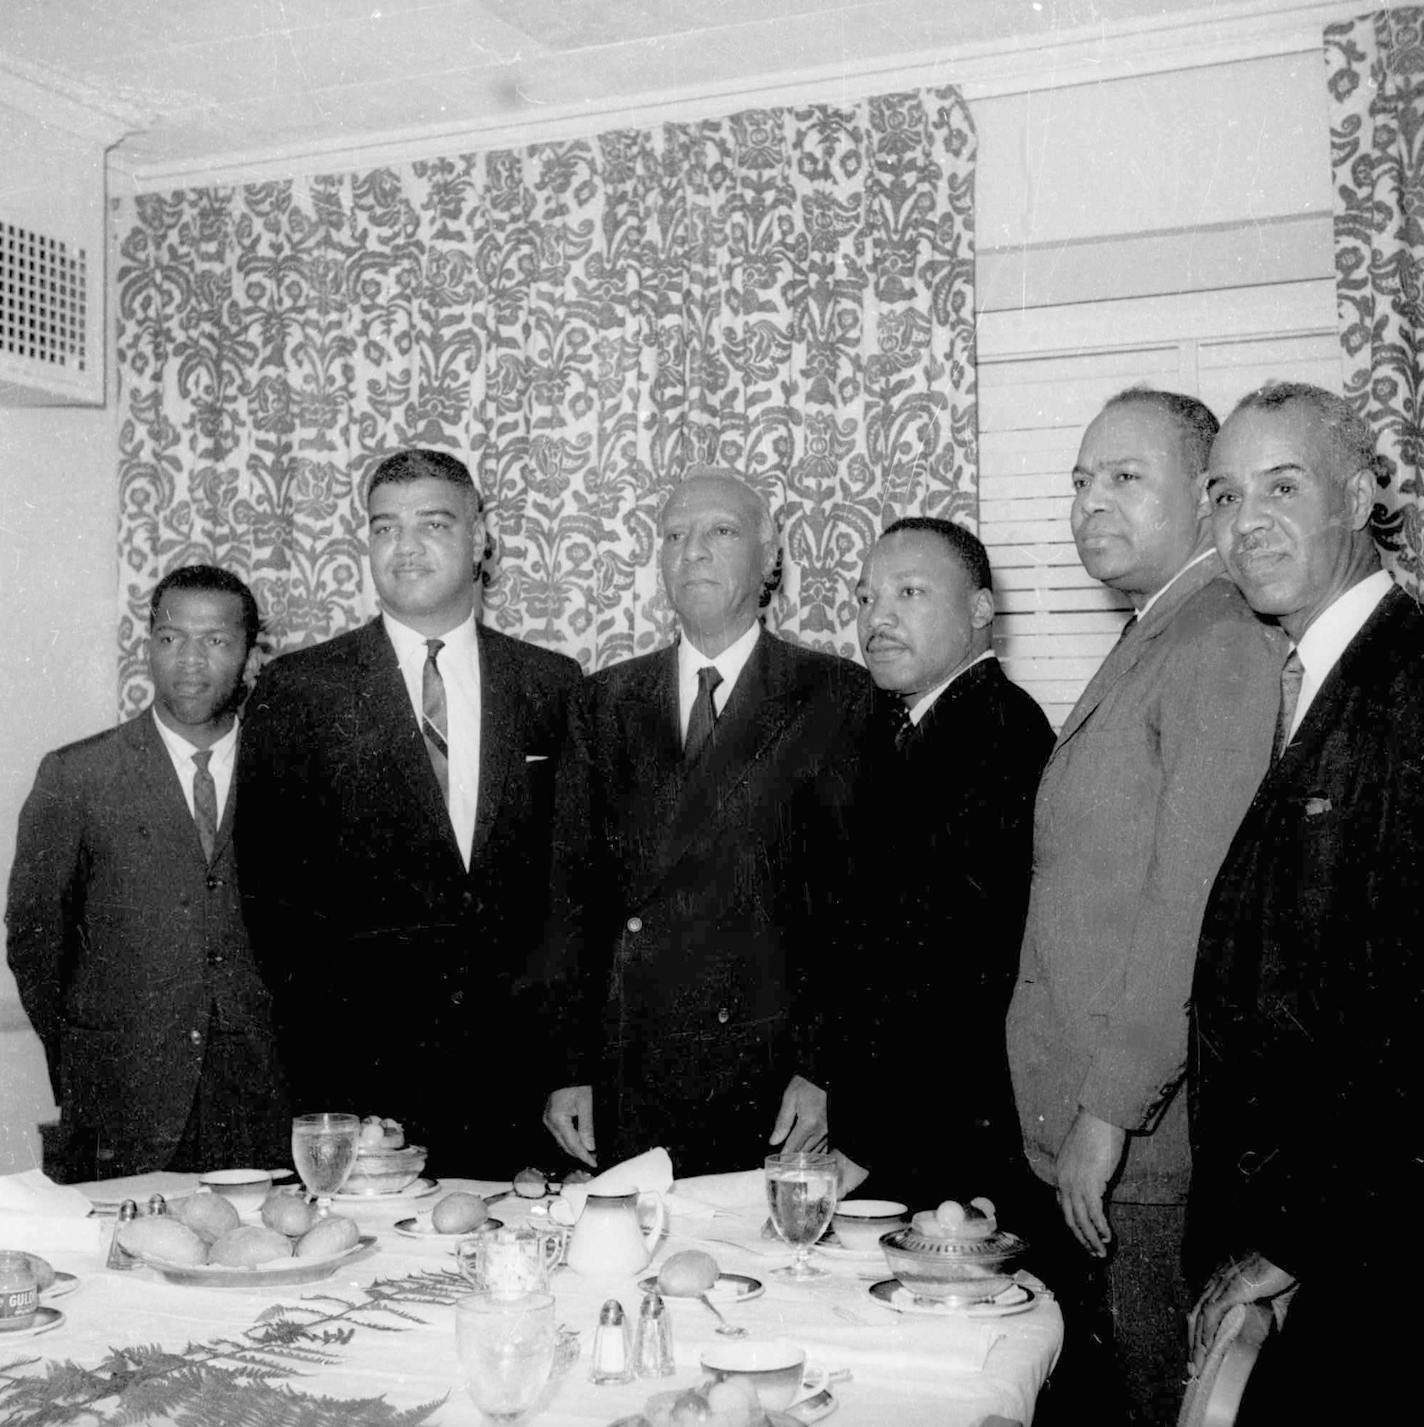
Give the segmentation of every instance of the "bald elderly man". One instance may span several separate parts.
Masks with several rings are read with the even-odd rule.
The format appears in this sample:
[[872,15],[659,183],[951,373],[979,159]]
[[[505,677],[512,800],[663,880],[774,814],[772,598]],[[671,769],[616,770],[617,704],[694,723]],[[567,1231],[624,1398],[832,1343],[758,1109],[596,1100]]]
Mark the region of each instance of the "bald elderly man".
[[773,1147],[814,1147],[826,1136],[825,1093],[818,1077],[818,969],[841,922],[837,900],[847,886],[849,792],[873,689],[864,671],[846,660],[793,645],[766,631],[758,617],[773,588],[779,548],[775,524],[765,500],[734,471],[701,467],[674,489],[660,517],[661,574],[681,631],[674,645],[602,670],[584,683],[571,716],[571,753],[560,793],[557,890],[561,907],[553,942],[561,984],[550,999],[570,1008],[560,1040],[567,1052],[564,1077],[547,1099],[544,1123],[565,1151],[588,1164],[608,1164],[656,1145],[667,1147],[678,1175],[753,1167]]

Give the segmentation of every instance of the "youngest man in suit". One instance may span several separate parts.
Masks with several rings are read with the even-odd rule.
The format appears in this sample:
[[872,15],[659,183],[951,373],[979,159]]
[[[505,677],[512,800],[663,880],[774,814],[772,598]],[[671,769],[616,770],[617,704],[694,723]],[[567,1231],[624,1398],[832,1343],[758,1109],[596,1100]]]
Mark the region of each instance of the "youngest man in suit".
[[290,1122],[271,1029],[270,999],[252,960],[243,923],[231,837],[233,772],[238,738],[237,708],[256,649],[260,615],[244,582],[215,566],[189,566],[166,575],[151,595],[148,661],[155,692],[152,707],[121,726],[47,754],[21,814],[7,910],[9,960],[25,1007],[45,1049],[65,1139],[72,1148],[67,1177],[83,1178],[276,1162],[286,1153]]
[[949,521],[915,516],[893,523],[870,550],[856,589],[859,641],[871,676],[886,696],[870,735],[863,786],[856,799],[856,885],[863,893],[855,955],[842,961],[836,1065],[830,1076],[830,1123],[837,1148],[871,1172],[870,1192],[924,1208],[948,1197],[990,1196],[1010,1229],[1024,1172],[1006,1058],[1003,1023],[1017,970],[1029,884],[1033,798],[1054,734],[1036,701],[1005,677],[992,648],[994,605],[988,555],[977,536]]

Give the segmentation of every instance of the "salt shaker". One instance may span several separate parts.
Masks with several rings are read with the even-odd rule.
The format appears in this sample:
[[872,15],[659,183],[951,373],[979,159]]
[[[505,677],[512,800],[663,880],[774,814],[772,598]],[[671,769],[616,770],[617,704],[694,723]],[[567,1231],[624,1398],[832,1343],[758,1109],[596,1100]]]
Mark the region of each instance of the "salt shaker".
[[671,1319],[661,1295],[654,1289],[644,1295],[640,1308],[636,1330],[633,1354],[633,1365],[638,1376],[647,1378],[672,1376],[676,1371],[673,1351]]
[[146,1214],[152,1216],[162,1216],[168,1214],[168,1208],[165,1198],[161,1193],[156,1192],[147,1200]]
[[120,1206],[105,1266],[109,1270],[128,1270],[134,1266],[134,1259],[119,1243],[119,1231],[123,1225],[135,1219],[138,1213],[136,1202],[127,1198]]
[[589,1377],[594,1384],[617,1384],[631,1382],[634,1376],[631,1354],[631,1331],[621,1303],[618,1299],[608,1299],[602,1307],[593,1341]]

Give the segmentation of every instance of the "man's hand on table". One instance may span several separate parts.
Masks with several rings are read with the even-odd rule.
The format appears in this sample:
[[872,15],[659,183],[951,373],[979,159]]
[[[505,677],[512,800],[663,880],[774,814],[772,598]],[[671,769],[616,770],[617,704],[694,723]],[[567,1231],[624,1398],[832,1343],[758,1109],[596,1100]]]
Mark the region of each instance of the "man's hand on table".
[[1112,1236],[1104,1207],[1107,1188],[1122,1158],[1125,1146],[1125,1131],[1081,1108],[1060,1147],[1056,1162],[1056,1177],[1058,1201],[1069,1229],[1088,1252],[1098,1258],[1105,1258]]
[[799,1075],[793,1075],[784,1092],[778,1114],[768,1143],[780,1147],[783,1152],[816,1151],[826,1148],[828,1136],[827,1097],[826,1091]]
[[1251,1254],[1241,1260],[1225,1264],[1213,1275],[1188,1317],[1188,1326],[1192,1373],[1200,1372],[1224,1317],[1232,1306],[1275,1298],[1296,1283],[1293,1277],[1258,1254]]
[[551,1092],[546,1101],[542,1122],[560,1146],[570,1155],[591,1167],[597,1168],[593,1110],[593,1092],[590,1084],[562,1088]]

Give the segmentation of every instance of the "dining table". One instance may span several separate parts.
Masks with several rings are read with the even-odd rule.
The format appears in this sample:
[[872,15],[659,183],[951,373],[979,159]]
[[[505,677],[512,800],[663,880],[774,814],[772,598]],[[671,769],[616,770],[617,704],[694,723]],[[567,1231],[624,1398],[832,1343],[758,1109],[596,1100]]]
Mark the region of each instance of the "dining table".
[[[547,1223],[552,1201],[512,1195],[509,1182],[451,1179],[410,1193],[336,1202],[372,1243],[341,1261],[332,1276],[313,1283],[222,1286],[173,1282],[149,1265],[113,1268],[94,1250],[48,1254],[55,1268],[75,1276],[62,1297],[44,1299],[64,1318],[43,1334],[0,1335],[0,1421],[34,1427],[73,1422],[228,1422],[473,1427],[482,1420],[461,1382],[455,1343],[455,1302],[472,1291],[453,1251],[458,1238],[430,1232],[429,1209],[444,1193],[463,1189],[493,1200],[490,1213],[506,1223]],[[790,1340],[833,1380],[819,1407],[834,1427],[1026,1427],[1062,1344],[1062,1316],[1051,1294],[1034,1278],[1009,1308],[893,1307],[875,1286],[891,1278],[883,1259],[817,1250],[814,1259],[825,1275],[799,1283],[775,1276],[791,1251],[765,1235],[765,1201],[693,1215],[672,1211],[650,1264],[637,1274],[591,1277],[560,1265],[550,1278],[563,1354],[529,1422],[540,1427],[603,1427],[640,1412],[651,1395],[701,1383],[701,1355],[719,1340],[715,1316],[698,1300],[667,1297],[675,1370],[671,1377],[596,1384],[590,1380],[592,1342],[603,1305],[616,1298],[630,1322],[637,1320],[644,1282],[672,1252],[693,1247],[710,1252],[738,1289],[718,1306],[752,1337]],[[165,1172],[78,1186],[107,1217],[120,1199],[178,1198],[196,1189],[197,1176]]]

